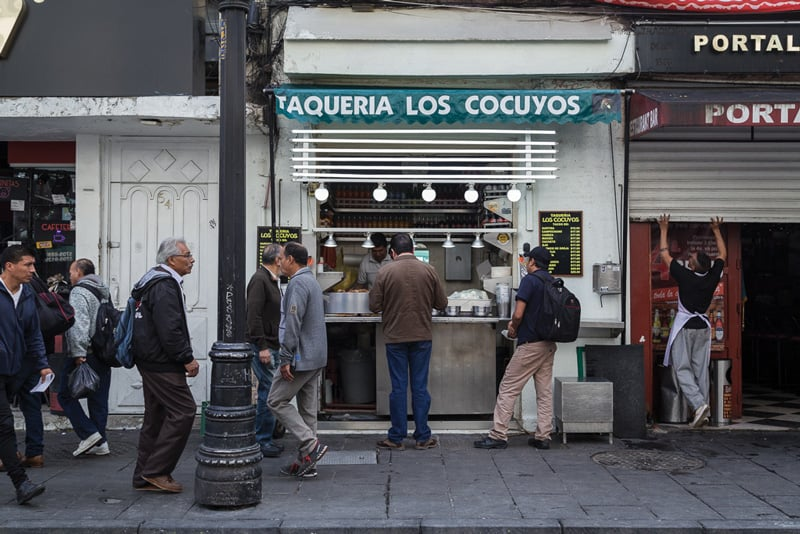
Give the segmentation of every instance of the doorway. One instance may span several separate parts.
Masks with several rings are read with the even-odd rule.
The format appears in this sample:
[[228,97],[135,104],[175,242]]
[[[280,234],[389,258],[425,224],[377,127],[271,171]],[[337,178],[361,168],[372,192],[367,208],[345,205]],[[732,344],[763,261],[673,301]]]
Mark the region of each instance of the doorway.
[[797,357],[800,347],[800,224],[743,224],[741,233],[744,315],[742,340],[743,364],[743,384],[745,392],[766,388],[785,393],[800,394],[800,381],[797,377],[800,370]]

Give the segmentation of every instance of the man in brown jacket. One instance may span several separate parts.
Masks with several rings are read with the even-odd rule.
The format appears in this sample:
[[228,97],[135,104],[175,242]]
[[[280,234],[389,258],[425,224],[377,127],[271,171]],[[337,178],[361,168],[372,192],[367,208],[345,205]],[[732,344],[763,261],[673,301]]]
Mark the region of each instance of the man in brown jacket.
[[376,313],[381,312],[388,364],[392,387],[390,395],[390,413],[392,425],[386,439],[378,442],[379,447],[400,450],[404,449],[403,441],[407,436],[407,391],[410,376],[413,415],[415,424],[414,436],[416,449],[426,449],[436,447],[439,439],[432,437],[428,421],[431,399],[427,387],[432,345],[432,308],[443,310],[447,305],[447,298],[435,268],[415,258],[413,242],[407,233],[399,233],[392,238],[390,253],[393,261],[381,268],[370,292],[370,310]]
[[283,259],[283,246],[272,242],[265,247],[262,253],[262,263],[250,280],[247,287],[246,311],[247,321],[247,338],[257,352],[257,357],[252,360],[253,371],[258,381],[255,427],[256,440],[260,446],[262,454],[266,457],[279,457],[284,447],[272,441],[276,420],[269,408],[267,402],[274,374],[278,366],[278,354],[280,346],[278,336],[281,308],[281,295],[279,275],[281,274],[280,264]]

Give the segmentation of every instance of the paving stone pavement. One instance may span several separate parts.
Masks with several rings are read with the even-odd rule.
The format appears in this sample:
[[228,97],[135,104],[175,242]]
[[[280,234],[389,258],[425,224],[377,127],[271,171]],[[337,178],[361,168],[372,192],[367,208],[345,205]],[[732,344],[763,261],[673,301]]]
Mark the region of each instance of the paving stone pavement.
[[282,532],[491,533],[720,532],[751,533],[800,532],[800,432],[713,431],[672,429],[642,440],[616,439],[612,445],[601,435],[571,434],[568,445],[554,439],[551,450],[541,451],[528,446],[526,436],[511,437],[508,449],[487,451],[472,448],[477,434],[440,434],[440,447],[416,451],[410,439],[405,451],[376,450],[375,443],[381,435],[325,433],[320,437],[330,448],[329,455],[318,467],[317,479],[297,479],[278,475],[280,466],[291,461],[296,443],[290,437],[281,441],[288,447],[282,458],[262,460],[262,500],[258,505],[233,509],[213,509],[194,503],[195,452],[203,441],[196,429],[173,476],[187,488],[180,495],[133,491],[131,481],[138,431],[109,431],[110,456],[73,458],[78,439],[71,431],[46,432],[45,467],[27,471],[34,481],[46,483],[47,491],[24,507],[16,504],[10,482],[5,481],[0,498],[0,532]]

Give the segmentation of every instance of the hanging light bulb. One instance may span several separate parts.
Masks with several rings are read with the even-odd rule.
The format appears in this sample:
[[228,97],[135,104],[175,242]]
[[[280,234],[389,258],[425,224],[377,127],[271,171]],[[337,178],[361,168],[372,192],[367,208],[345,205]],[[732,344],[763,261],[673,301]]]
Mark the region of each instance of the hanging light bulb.
[[484,248],[484,244],[480,237],[480,234],[475,234],[475,240],[471,243],[471,248]]
[[517,188],[517,184],[512,184],[511,188],[507,192],[507,196],[508,200],[512,202],[516,202],[520,200],[523,193]]
[[314,191],[314,195],[317,201],[321,202],[325,202],[329,197],[329,190],[325,186],[324,182],[320,182],[316,190]]
[[329,234],[326,240],[323,245],[324,247],[333,248],[337,247],[338,245],[334,238],[334,234]]
[[361,247],[370,249],[376,247],[371,239],[371,234],[367,232],[365,240],[362,242]]
[[445,248],[454,248],[456,244],[452,241],[450,233],[447,233],[445,241],[443,243],[442,247]]
[[383,183],[379,183],[377,187],[373,190],[372,195],[375,201],[380,202],[385,201],[388,195]]
[[475,189],[473,183],[469,183],[468,188],[464,193],[464,197],[465,201],[469,203],[473,203],[477,201],[479,197],[479,193]]
[[424,201],[431,202],[435,200],[436,196],[436,191],[432,187],[430,183],[427,183],[425,188],[421,194]]

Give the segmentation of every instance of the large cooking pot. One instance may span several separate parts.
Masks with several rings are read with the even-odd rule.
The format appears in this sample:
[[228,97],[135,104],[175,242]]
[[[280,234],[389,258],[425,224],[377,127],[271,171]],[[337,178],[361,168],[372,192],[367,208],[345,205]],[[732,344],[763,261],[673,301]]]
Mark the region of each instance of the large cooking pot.
[[323,294],[325,305],[325,314],[367,314],[371,313],[369,309],[369,292],[330,292]]

